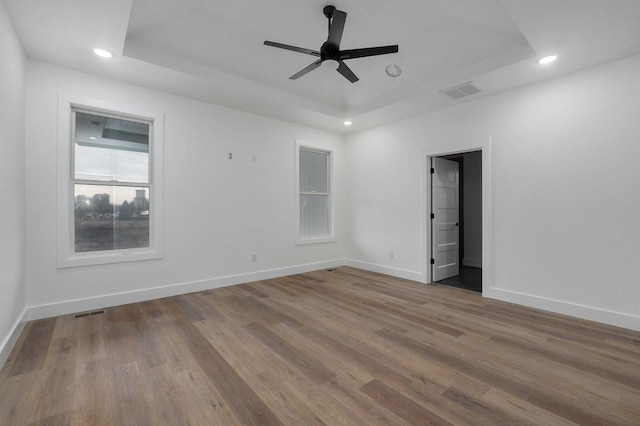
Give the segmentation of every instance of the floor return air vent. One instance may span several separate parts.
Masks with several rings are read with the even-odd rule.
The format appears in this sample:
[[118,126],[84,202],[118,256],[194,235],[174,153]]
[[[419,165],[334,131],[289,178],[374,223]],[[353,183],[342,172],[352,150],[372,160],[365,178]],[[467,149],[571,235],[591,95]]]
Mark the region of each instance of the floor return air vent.
[[106,311],[104,310],[96,310],[98,311],[87,312],[75,314],[74,318],[78,318],[102,314]]

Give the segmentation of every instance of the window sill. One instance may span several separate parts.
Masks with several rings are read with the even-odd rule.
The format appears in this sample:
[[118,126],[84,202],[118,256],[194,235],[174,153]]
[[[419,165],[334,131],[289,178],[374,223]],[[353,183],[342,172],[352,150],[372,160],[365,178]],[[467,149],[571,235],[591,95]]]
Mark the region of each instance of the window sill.
[[296,241],[296,245],[304,245],[317,244],[330,243],[334,243],[338,240],[333,236],[323,236],[321,237],[316,237],[298,238]]
[[131,250],[124,250],[113,252],[93,252],[74,255],[58,259],[57,265],[58,269],[65,268],[100,265],[139,261],[154,260],[160,259],[164,256],[158,250],[148,249],[133,249]]

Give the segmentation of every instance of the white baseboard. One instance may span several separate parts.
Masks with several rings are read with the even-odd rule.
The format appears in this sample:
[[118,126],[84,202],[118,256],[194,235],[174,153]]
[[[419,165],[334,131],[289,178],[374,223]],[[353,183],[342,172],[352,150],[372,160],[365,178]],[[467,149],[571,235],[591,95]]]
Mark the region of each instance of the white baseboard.
[[483,288],[483,296],[486,297],[539,309],[570,316],[592,321],[637,331],[640,331],[640,316],[607,310],[538,296],[503,289],[491,288]]
[[24,328],[27,321],[26,319],[27,315],[27,308],[25,308],[22,313],[19,317],[15,322],[11,328],[11,332],[5,337],[0,346],[0,368],[3,367],[21,333]]
[[384,274],[395,277],[409,280],[424,283],[426,282],[426,278],[423,273],[415,271],[406,270],[373,263],[364,262],[352,259],[345,259],[345,265],[365,270]]
[[211,289],[263,280],[324,269],[337,267],[345,265],[344,259],[332,260],[273,269],[195,281],[179,283],[166,286],[83,299],[77,299],[35,306],[27,307],[27,320],[33,320],[62,315],[99,309],[178,295]]
[[[155,288],[101,296],[91,298],[70,300],[48,304],[27,307],[13,325],[11,333],[5,338],[0,347],[0,365],[4,364],[27,321],[55,316],[88,311],[182,294],[240,284],[347,265],[356,268],[418,282],[425,283],[427,279],[423,273],[350,259],[336,259],[326,261],[220,277],[176,284]],[[497,288],[484,287],[483,296],[508,302],[634,330],[640,331],[640,317],[633,315],[606,310]]]
[[467,266],[471,267],[482,268],[482,259],[465,257],[462,262],[463,266]]

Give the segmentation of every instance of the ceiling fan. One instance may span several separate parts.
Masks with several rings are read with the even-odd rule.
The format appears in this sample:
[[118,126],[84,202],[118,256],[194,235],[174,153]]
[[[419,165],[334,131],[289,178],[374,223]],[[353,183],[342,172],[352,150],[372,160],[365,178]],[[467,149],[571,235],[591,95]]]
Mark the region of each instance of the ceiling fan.
[[293,51],[315,56],[321,58],[290,77],[290,79],[295,80],[302,76],[319,67],[325,61],[330,60],[338,63],[337,71],[352,83],[360,80],[345,63],[344,60],[394,53],[398,52],[398,45],[394,45],[344,50],[340,50],[340,44],[345,24],[347,13],[336,9],[335,6],[328,5],[324,7],[323,12],[328,20],[328,36],[327,41],[323,43],[319,51],[279,43],[265,40],[264,45]]

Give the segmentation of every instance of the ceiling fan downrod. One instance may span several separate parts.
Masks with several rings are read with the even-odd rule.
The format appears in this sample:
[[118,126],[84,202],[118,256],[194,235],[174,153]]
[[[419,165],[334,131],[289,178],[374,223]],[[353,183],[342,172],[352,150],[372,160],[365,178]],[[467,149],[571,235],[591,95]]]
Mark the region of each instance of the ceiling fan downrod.
[[328,22],[328,31],[330,31],[331,25],[331,21],[334,15],[335,10],[336,10],[335,6],[331,5],[328,5],[323,8],[323,13],[326,18],[327,16]]

